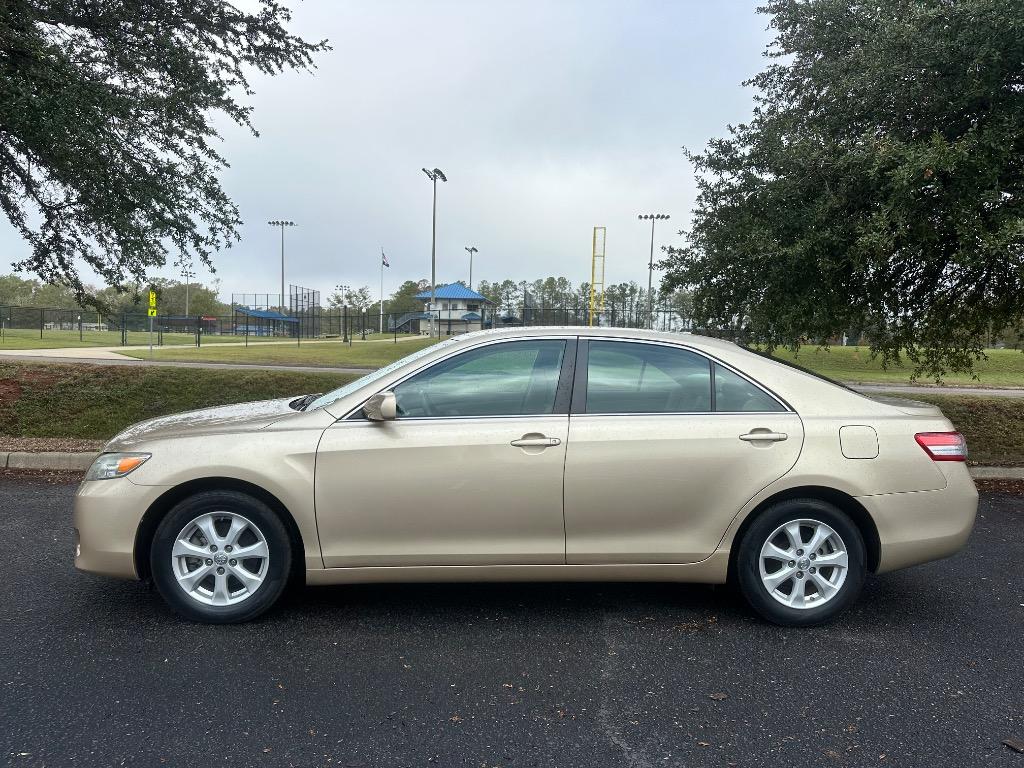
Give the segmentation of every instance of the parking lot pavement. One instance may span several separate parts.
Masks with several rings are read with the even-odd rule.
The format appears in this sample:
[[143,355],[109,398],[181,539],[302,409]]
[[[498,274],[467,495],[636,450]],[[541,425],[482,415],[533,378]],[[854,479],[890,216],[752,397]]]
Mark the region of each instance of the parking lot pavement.
[[70,502],[74,486],[0,475],[0,617],[0,750],[12,766],[211,765],[256,766],[670,766],[779,765],[1024,766],[1024,757],[1002,745],[1003,739],[1024,737],[1024,497],[986,494],[969,550],[948,560],[869,580],[860,604],[834,626],[808,630],[785,630],[759,622],[728,589],[691,585],[393,585],[306,589],[257,623],[222,628],[178,621],[144,586],[75,573],[71,563]]

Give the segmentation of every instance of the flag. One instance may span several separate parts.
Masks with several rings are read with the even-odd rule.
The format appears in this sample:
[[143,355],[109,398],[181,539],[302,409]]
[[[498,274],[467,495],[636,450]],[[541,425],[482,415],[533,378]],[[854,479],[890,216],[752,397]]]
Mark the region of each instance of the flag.
[[382,248],[382,265],[385,267],[390,268],[390,264]]

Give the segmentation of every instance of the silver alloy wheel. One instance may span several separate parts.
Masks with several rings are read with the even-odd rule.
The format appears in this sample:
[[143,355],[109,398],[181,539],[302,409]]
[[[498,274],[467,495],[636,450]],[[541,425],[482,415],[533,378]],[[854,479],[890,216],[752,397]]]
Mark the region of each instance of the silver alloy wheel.
[[839,593],[847,576],[849,559],[845,543],[836,531],[818,520],[800,519],[783,523],[768,537],[761,549],[759,560],[760,577],[765,588],[772,597],[783,605],[798,609],[811,609],[825,604]]
[[236,604],[252,596],[263,583],[268,572],[269,550],[266,539],[255,523],[234,512],[218,511],[200,515],[184,526],[176,538],[171,553],[172,571],[179,586],[190,598],[207,605],[222,606]]

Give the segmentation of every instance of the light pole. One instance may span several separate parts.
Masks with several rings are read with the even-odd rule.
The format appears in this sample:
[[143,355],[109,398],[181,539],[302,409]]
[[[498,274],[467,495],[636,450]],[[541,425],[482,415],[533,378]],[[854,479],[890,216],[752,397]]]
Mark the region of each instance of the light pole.
[[473,290],[472,272],[473,259],[473,255],[479,251],[476,247],[465,247],[465,249],[469,254],[470,258],[469,277],[469,284],[468,286],[470,290]]
[[647,309],[648,327],[653,329],[652,302],[653,262],[654,234],[655,220],[667,220],[671,217],[666,214],[642,214],[637,216],[639,220],[651,220],[651,234],[649,264],[649,276],[647,300]]
[[268,225],[280,227],[281,237],[281,279],[280,308],[282,315],[286,314],[284,310],[285,298],[285,239],[284,235],[285,227],[293,227],[298,225],[294,222],[289,220],[273,220],[268,222]]
[[435,168],[431,171],[424,167],[422,170],[432,182],[433,188],[432,237],[431,260],[431,281],[430,308],[431,338],[434,338],[434,318],[433,314],[435,299],[436,277],[436,220],[437,180],[439,179],[443,182],[447,182],[446,176],[440,169]]
[[341,295],[342,323],[343,344],[348,342],[347,316],[347,299],[350,288],[350,286],[346,284],[336,285],[336,291]]
[[193,270],[194,265],[191,256],[183,256],[178,264],[181,270],[180,274],[185,279],[185,316],[189,317],[189,297],[190,279],[196,276]]

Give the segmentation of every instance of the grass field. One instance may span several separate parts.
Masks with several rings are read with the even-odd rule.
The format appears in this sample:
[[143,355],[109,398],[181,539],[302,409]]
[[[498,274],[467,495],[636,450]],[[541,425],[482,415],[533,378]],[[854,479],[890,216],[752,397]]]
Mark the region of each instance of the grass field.
[[[283,344],[280,338],[249,336],[247,347],[245,336],[204,336],[204,347],[194,348],[195,337],[191,334],[164,333],[162,347],[155,350],[154,359],[173,361],[244,363],[259,365],[279,365],[375,367],[386,364],[431,342],[421,337],[401,335],[397,346],[392,335],[371,334],[366,339],[377,349],[363,348],[361,340],[345,348],[340,340],[305,341],[301,346],[291,340]],[[880,359],[872,359],[868,347],[835,347],[825,350],[806,346],[795,355],[787,350],[777,350],[776,355],[838,380],[855,383],[910,384],[913,365],[882,367]],[[951,386],[1024,387],[1024,353],[1018,350],[988,350],[986,358],[975,363],[974,375],[948,373],[941,382]],[[81,342],[77,331],[44,331],[41,339],[37,330],[6,330],[0,340],[0,350],[51,349],[67,347],[115,346],[120,343],[120,332],[84,332]],[[148,346],[150,336],[145,332],[129,332],[129,345]],[[148,352],[126,350],[123,354],[146,359]],[[919,384],[935,383],[927,379],[918,379]]]
[[[791,361],[829,377],[846,382],[909,384],[913,365],[883,369],[880,359],[871,360],[870,351],[867,347],[833,347],[823,350],[808,346],[803,348],[795,356],[787,350],[776,350],[775,356]],[[980,360],[975,365],[976,379],[969,374],[949,374],[942,379],[942,384],[954,386],[1024,387],[1024,354],[1019,350],[988,350],[986,360]],[[931,380],[920,379],[917,383],[926,384],[935,382]]]
[[[77,331],[44,330],[41,339],[39,329],[5,329],[0,336],[0,350],[43,349],[119,346],[121,342],[121,331],[83,331],[81,340]],[[162,336],[162,345],[187,347],[195,345],[195,335],[191,333],[177,333],[165,332]],[[246,345],[246,337],[234,335],[209,335],[202,338],[206,343]],[[150,339],[148,331],[128,331],[126,342],[130,345],[148,345]],[[248,336],[248,344],[253,345],[269,342],[285,342],[295,344],[294,340],[270,336],[254,336]],[[153,337],[154,345],[158,344],[160,337],[155,331]]]
[[[6,329],[0,337],[0,351],[7,349],[49,349],[75,347],[114,346],[119,345],[121,341],[120,331],[83,331],[81,341],[77,331],[44,330],[41,338],[38,330],[18,329]],[[165,345],[186,345],[195,343],[195,337],[191,334],[165,333],[163,339]],[[128,339],[130,344],[149,344],[149,332],[129,332]],[[154,332],[154,340],[158,337]]]
[[[257,348],[204,346],[199,348],[166,348],[153,351],[153,360],[172,361],[256,364],[263,365],[299,365],[306,366],[378,368],[434,343],[431,339],[416,336],[402,339],[397,343],[390,337],[375,341],[355,341],[350,345],[337,341],[307,342],[301,345],[265,345]],[[142,359],[150,359],[148,350],[131,351],[127,349],[123,354]]]
[[351,374],[272,371],[203,370],[160,367],[129,368],[86,365],[61,365],[0,362],[0,434],[21,437],[67,437],[106,440],[128,425],[141,420],[191,409],[329,390],[357,378]]

